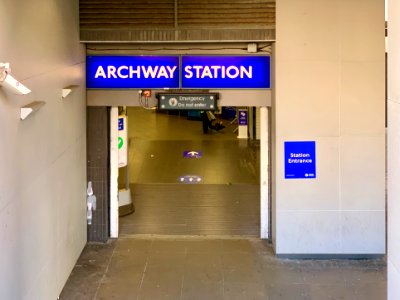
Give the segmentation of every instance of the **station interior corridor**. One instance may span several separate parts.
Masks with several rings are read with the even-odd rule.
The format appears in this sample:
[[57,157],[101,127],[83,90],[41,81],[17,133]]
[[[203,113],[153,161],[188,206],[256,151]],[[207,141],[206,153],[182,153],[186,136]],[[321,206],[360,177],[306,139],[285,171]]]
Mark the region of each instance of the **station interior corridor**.
[[[384,259],[368,260],[290,260],[276,258],[270,243],[260,239],[259,142],[251,140],[238,140],[235,131],[236,125],[224,120],[226,128],[220,132],[203,134],[201,120],[189,120],[185,115],[161,113],[141,108],[128,108],[129,128],[129,183],[135,208],[135,213],[119,218],[120,238],[104,244],[87,244],[59,299],[235,299],[300,300],[305,299],[326,300],[330,299],[373,300],[386,299],[386,263]],[[202,158],[184,158],[184,151],[196,151],[201,153]],[[119,183],[122,188],[125,184],[125,171],[121,169]],[[195,184],[186,181],[188,175],[202,180]]]
[[[185,115],[171,115],[141,108],[128,108],[129,164],[129,179],[135,210],[133,214],[120,218],[120,235],[138,234],[232,235],[259,236],[259,147],[258,142],[249,140],[239,140],[234,130],[238,126],[227,119],[222,120],[227,127],[221,131],[210,130],[207,134],[203,134],[201,120],[189,118]],[[184,158],[184,152],[198,151],[200,158]],[[119,179],[121,185],[125,187],[125,169],[121,167]],[[190,178],[199,178],[200,182],[194,184],[190,182]]]

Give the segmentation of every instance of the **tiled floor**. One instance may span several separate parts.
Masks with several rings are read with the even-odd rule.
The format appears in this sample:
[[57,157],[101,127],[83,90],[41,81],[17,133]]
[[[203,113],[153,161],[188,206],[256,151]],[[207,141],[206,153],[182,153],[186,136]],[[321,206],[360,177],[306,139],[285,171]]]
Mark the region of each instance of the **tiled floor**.
[[144,235],[122,238],[105,245],[87,245],[59,299],[181,299],[196,300],[224,299],[231,300],[235,299],[294,300],[310,299],[317,300],[340,299],[347,300],[386,300],[386,263],[382,260],[286,260],[276,258],[267,243],[256,238],[239,239],[226,237],[221,238],[178,236],[156,236]]

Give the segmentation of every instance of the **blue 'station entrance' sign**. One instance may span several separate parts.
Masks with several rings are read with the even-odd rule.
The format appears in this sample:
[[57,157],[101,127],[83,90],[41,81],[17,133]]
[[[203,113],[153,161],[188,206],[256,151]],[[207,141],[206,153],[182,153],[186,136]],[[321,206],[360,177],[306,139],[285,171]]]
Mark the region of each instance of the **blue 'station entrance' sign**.
[[316,159],[315,150],[316,146],[315,141],[298,141],[294,142],[284,142],[285,160],[285,179],[308,178],[316,178]]
[[86,68],[87,88],[110,89],[143,89],[147,88],[158,89],[170,88],[197,89],[267,89],[271,88],[270,79],[270,57],[258,55],[248,56],[134,56],[87,56]]
[[88,56],[86,69],[87,83],[87,88],[162,88],[179,88],[179,56]]

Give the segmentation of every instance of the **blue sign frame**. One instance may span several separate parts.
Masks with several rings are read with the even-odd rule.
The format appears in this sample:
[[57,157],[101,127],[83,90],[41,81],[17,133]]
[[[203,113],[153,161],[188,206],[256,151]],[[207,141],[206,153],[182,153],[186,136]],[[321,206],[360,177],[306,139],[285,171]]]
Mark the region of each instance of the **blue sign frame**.
[[86,67],[86,80],[87,88],[102,89],[129,89],[138,88],[143,89],[148,88],[159,89],[168,88],[179,88],[180,84],[179,77],[179,56],[87,56]]
[[284,144],[285,173],[285,179],[312,179],[316,178],[316,145],[315,141],[285,141]]
[[177,56],[117,56],[107,55],[105,56],[87,56],[86,67],[86,83],[88,89],[162,89],[167,88],[174,89],[178,88],[187,89],[271,89],[270,71],[271,65],[269,56],[259,55],[225,56],[221,55],[215,56]]

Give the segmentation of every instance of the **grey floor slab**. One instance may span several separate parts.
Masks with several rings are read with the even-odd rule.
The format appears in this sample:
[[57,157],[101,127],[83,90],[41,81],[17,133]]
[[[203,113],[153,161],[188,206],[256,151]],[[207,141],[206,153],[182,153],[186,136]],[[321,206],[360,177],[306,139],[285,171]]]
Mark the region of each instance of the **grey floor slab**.
[[289,260],[276,258],[269,244],[256,238],[245,238],[223,237],[217,238],[193,236],[168,236],[143,235],[121,238],[104,245],[87,245],[72,273],[59,299],[179,299],[226,299],[307,300],[347,299],[352,300],[386,300],[386,263],[383,259],[371,260]]

